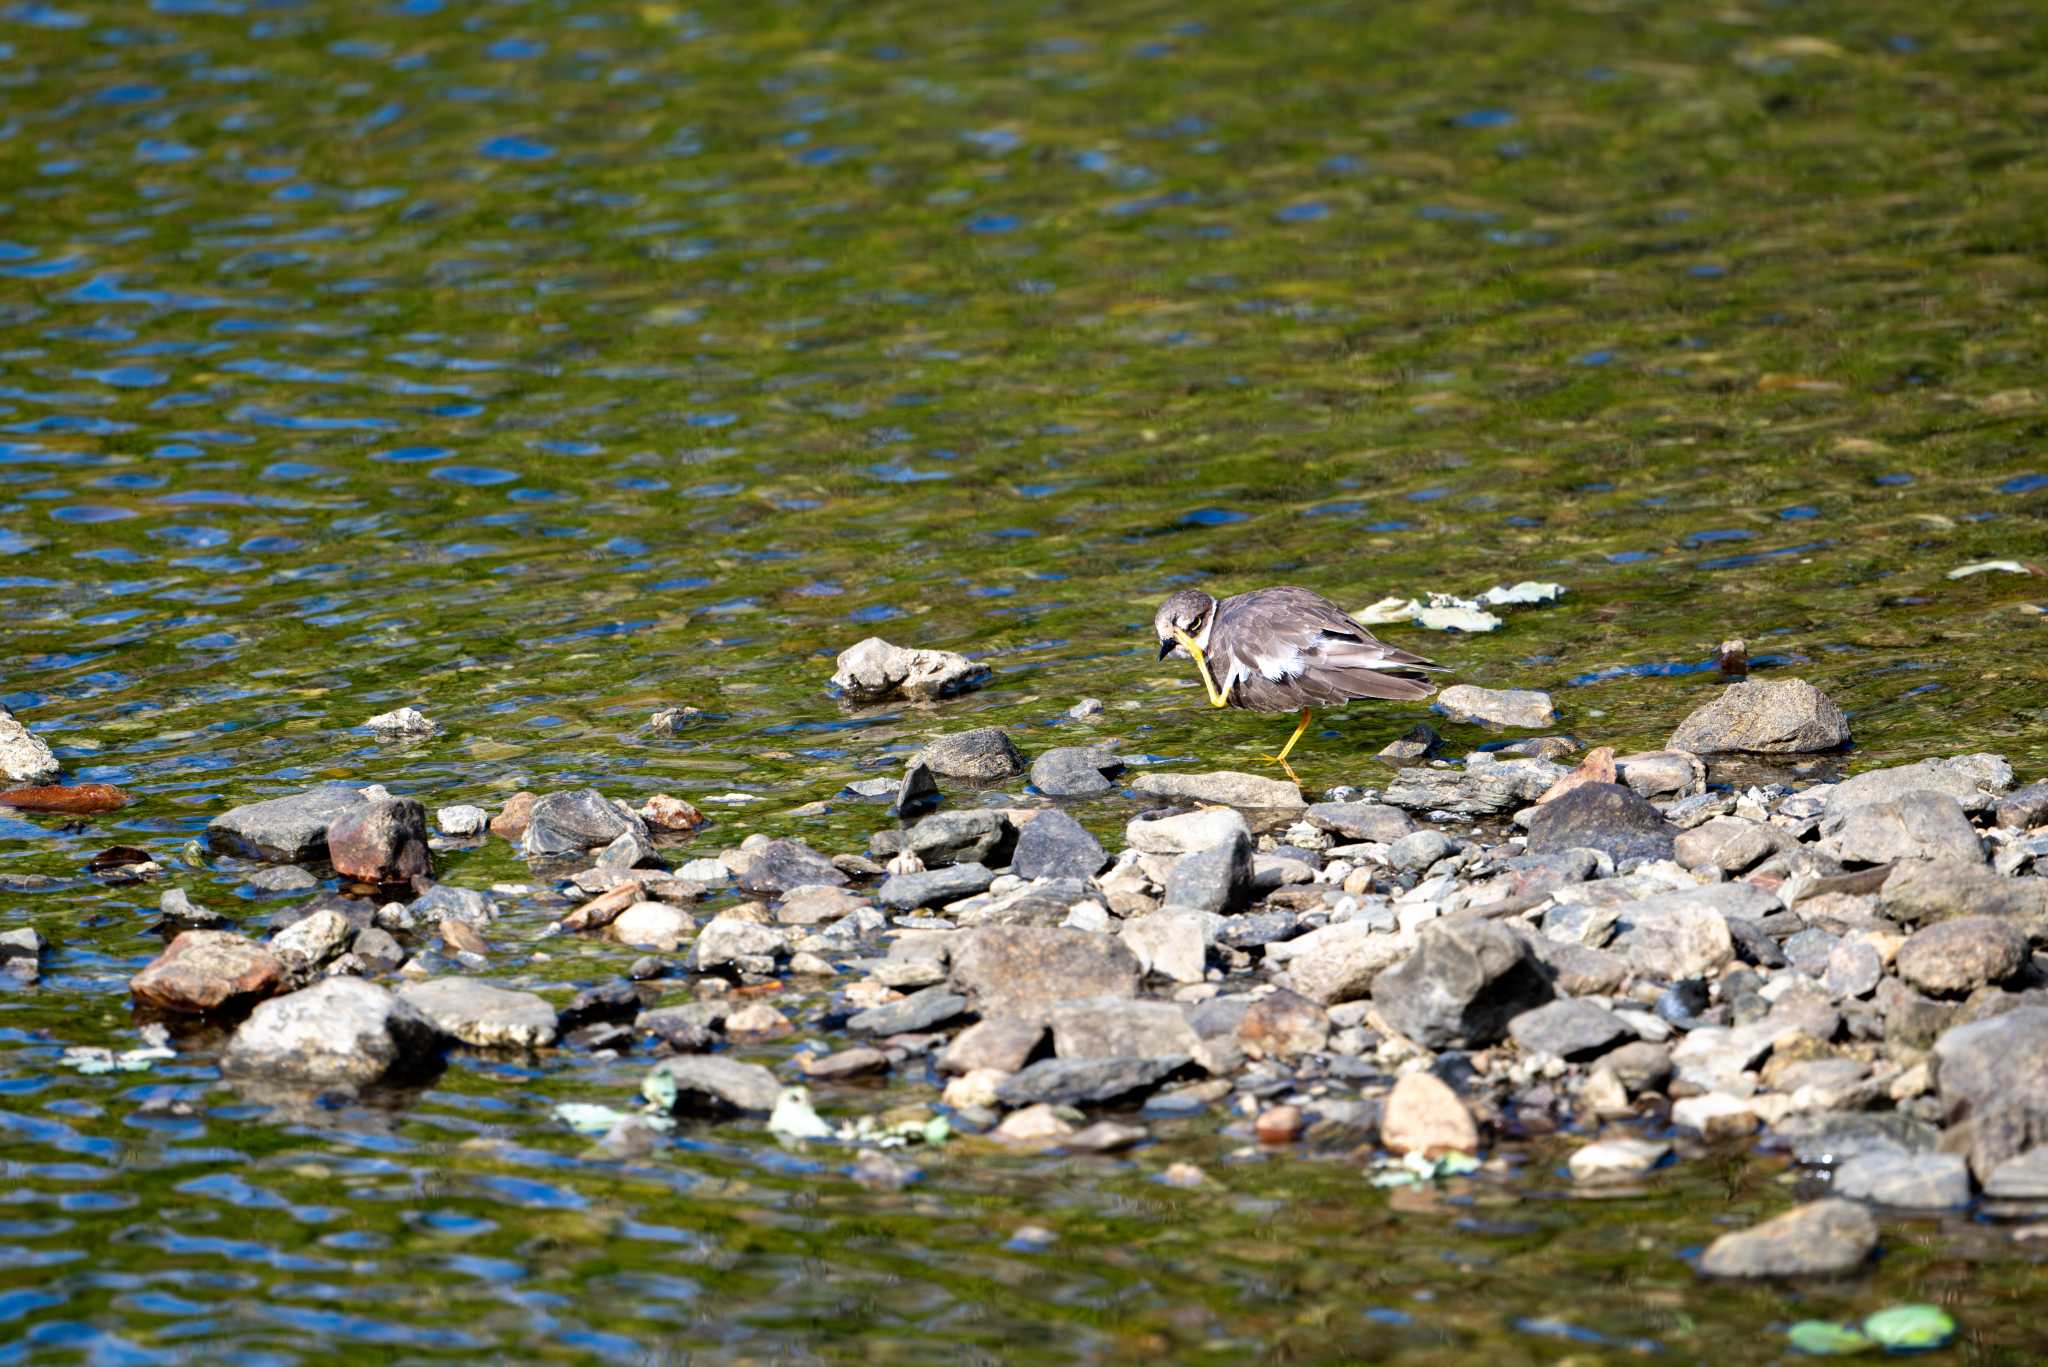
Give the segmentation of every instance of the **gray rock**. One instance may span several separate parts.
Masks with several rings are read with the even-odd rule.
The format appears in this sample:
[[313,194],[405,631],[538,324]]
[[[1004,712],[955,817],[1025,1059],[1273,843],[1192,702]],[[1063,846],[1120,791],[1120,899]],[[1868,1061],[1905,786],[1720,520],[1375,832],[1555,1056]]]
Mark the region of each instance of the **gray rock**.
[[47,783],[57,778],[61,771],[59,764],[45,742],[31,732],[4,706],[0,706],[0,773],[9,783],[34,785]]
[[1823,974],[1835,948],[1843,941],[1840,935],[1818,928],[1808,928],[1792,935],[1784,941],[1783,953],[1791,965],[1809,976],[1818,977]]
[[1808,1166],[1840,1165],[1862,1155],[1884,1153],[1898,1154],[1934,1152],[1941,1136],[1932,1125],[1897,1111],[1890,1112],[1793,1114],[1780,1119],[1773,1127],[1777,1135],[1790,1143],[1795,1161]]
[[910,849],[930,868],[959,863],[978,863],[996,867],[1009,863],[1018,833],[1006,815],[991,808],[935,812],[919,821],[903,835],[903,847]]
[[1427,723],[1418,723],[1379,751],[1375,758],[1398,767],[1412,765],[1434,759],[1438,756],[1443,739],[1436,730]]
[[1837,1196],[1908,1209],[1947,1209],[1967,1205],[1972,1191],[1967,1162],[1961,1155],[1941,1153],[1910,1153],[1875,1149],[1849,1158],[1835,1170],[1832,1187]]
[[336,911],[323,909],[297,920],[276,934],[269,944],[270,951],[301,976],[337,957],[347,949],[356,932],[349,920]]
[[704,926],[691,950],[690,961],[696,971],[703,972],[752,959],[773,958],[787,951],[792,931],[720,914]]
[[931,767],[921,759],[914,757],[907,766],[895,793],[892,810],[905,819],[939,801],[941,794]]
[[1179,856],[1165,879],[1165,906],[1223,914],[1239,911],[1249,902],[1253,875],[1253,843],[1248,833],[1234,832],[1232,838],[1217,846]]
[[555,858],[573,856],[609,845],[621,835],[636,829],[643,838],[647,834],[644,821],[628,808],[605,797],[594,788],[545,794],[532,804],[525,833],[519,838],[519,851],[530,856]]
[[1700,792],[1705,783],[1705,767],[1695,754],[1677,750],[1659,750],[1618,757],[1615,761],[1617,780],[1641,796],[1648,798],[1670,797]]
[[1011,739],[998,728],[984,727],[937,737],[927,744],[917,757],[937,776],[975,783],[993,783],[1022,774],[1026,768],[1024,759]]
[[432,874],[432,860],[428,843],[425,808],[411,798],[380,798],[338,814],[327,829],[328,858],[338,875],[376,884],[403,884]]
[[358,784],[335,780],[296,794],[239,806],[211,820],[206,830],[208,842],[216,849],[245,858],[294,863],[323,859],[327,852],[327,832],[337,817],[368,804]]
[[1550,939],[1547,935],[1531,935],[1524,937],[1537,961],[1558,992],[1567,996],[1605,995],[1620,992],[1632,970],[1626,957],[1581,944]]
[[1433,705],[1453,722],[1475,722],[1498,728],[1536,729],[1551,725],[1557,719],[1549,693],[1538,690],[1515,689],[1497,690],[1464,684],[1444,688]]
[[1555,853],[1577,848],[1600,850],[1616,860],[1669,858],[1673,854],[1676,832],[1653,805],[1621,784],[1585,783],[1536,808],[1529,818],[1528,851],[1533,854]]
[[2048,1109],[2048,1006],[2028,1005],[1949,1029],[1933,1045],[1934,1078],[1942,1101],[1952,1117],[1983,1110],[2007,1099],[2031,1099]]
[[655,1064],[642,1091],[653,1096],[655,1074],[664,1074],[675,1082],[675,1111],[738,1111],[765,1114],[773,1111],[782,1086],[767,1068],[717,1055],[689,1055],[664,1059]]
[[1450,853],[1453,847],[1451,841],[1440,832],[1432,829],[1415,830],[1391,843],[1388,853],[1388,861],[1394,868],[1405,871],[1424,871]]
[[1907,984],[1931,996],[1960,996],[1990,984],[2001,983],[2013,977],[2027,963],[2028,939],[2024,931],[2001,919],[1982,916],[1965,916],[1944,921],[1913,934],[1898,948],[1895,963],[1898,974]]
[[555,1042],[557,1027],[556,1009],[535,993],[499,988],[470,978],[446,977],[403,985],[397,992],[399,1000],[415,1009],[444,1034],[478,1048],[539,1048]]
[[988,680],[992,671],[955,652],[897,647],[877,637],[867,638],[839,654],[831,681],[850,702],[869,703],[900,697],[916,700],[928,700],[951,696],[978,686]]
[[1349,841],[1392,843],[1416,831],[1415,822],[1399,807],[1378,803],[1356,802],[1327,802],[1310,805],[1304,814],[1305,819],[1316,828],[1340,836]]
[[891,875],[881,886],[876,899],[885,906],[901,910],[942,905],[985,891],[993,880],[993,871],[978,863],[964,863],[915,873]]
[[1414,950],[1413,936],[1378,930],[1364,921],[1356,920],[1322,927],[1298,938],[1267,946],[1267,959],[1286,964],[1285,980],[1299,995],[1326,1006],[1361,999],[1371,991],[1375,978]]
[[1381,1017],[1407,1037],[1432,1049],[1482,1046],[1502,1038],[1510,1019],[1551,999],[1553,990],[1520,937],[1496,922],[1479,920],[1440,920],[1425,924],[1418,934],[1414,953],[1404,962],[1380,974],[1372,985],[1372,1000]]
[[1756,920],[1780,908],[1776,896],[1767,890],[1745,883],[1722,883],[1660,894],[1618,907],[1612,948],[1627,957],[1638,973],[1668,983],[1715,974],[1734,958],[1734,943],[1726,919],[1732,915]]
[[2048,1200],[2048,1145],[2038,1145],[2002,1162],[1989,1173],[1984,1184],[1986,1196],[1994,1200],[2036,1202]]
[[1125,1058],[1090,1060],[1048,1059],[1030,1065],[1003,1082],[997,1090],[997,1098],[1006,1106],[1019,1107],[1035,1104],[1070,1105],[1103,1104],[1146,1092],[1191,1062],[1186,1055],[1157,1058]]
[[1862,998],[1874,991],[1883,977],[1883,960],[1877,949],[1868,941],[1861,939],[1843,939],[1831,950],[1822,977],[1824,987],[1834,996],[1841,999]]
[[1881,864],[1904,858],[1982,864],[1985,858],[1980,840],[1958,801],[1944,794],[1924,790],[1909,792],[1895,800],[1874,802],[1848,810],[1818,847],[1821,853],[1847,864]]
[[1065,1000],[1101,996],[1136,997],[1142,970],[1130,950],[1112,937],[1085,931],[1046,927],[996,926],[960,932],[952,950],[952,984],[967,996],[979,1016],[1041,1021],[1051,1006]]
[[844,885],[849,879],[829,859],[797,839],[773,839],[752,852],[752,858],[739,873],[738,884],[743,891],[764,895],[778,895],[798,887]]
[[1208,912],[1169,907],[1126,921],[1119,936],[1136,959],[1142,971],[1180,983],[1194,983],[1204,980],[1208,941],[1207,926]]
[[485,809],[477,806],[464,804],[442,807],[435,812],[435,823],[443,835],[453,838],[466,838],[484,835],[487,829],[490,814]]
[[1055,1056],[1062,1059],[1119,1059],[1179,1056],[1198,1057],[1205,1052],[1203,1042],[1181,1008],[1173,1003],[1106,997],[1063,1003],[1050,1010],[1049,1022],[1053,1035]]
[[221,1071],[231,1076],[260,1077],[318,1086],[359,1086],[423,1072],[433,1063],[442,1042],[438,1030],[418,1011],[383,988],[356,978],[327,978],[301,991],[261,1003],[235,1032],[221,1058]]
[[1715,867],[1731,874],[1743,872],[1794,843],[1777,828],[1764,823],[1731,816],[1716,816],[1699,825],[1681,832],[1674,838],[1674,859],[1688,868]]
[[1700,1270],[1707,1275],[1727,1277],[1759,1277],[1840,1274],[1859,1268],[1876,1248],[1879,1235],[1877,1223],[1864,1207],[1842,1199],[1828,1199],[1800,1206],[1751,1229],[1721,1236],[1709,1246],[1700,1259]]
[[244,881],[257,891],[267,893],[297,892],[317,887],[320,880],[307,870],[291,864],[281,864],[261,867],[248,871]]
[[858,1033],[878,1035],[890,1035],[926,1031],[960,1016],[968,1009],[967,999],[942,984],[936,984],[889,1003],[860,1012],[848,1019],[847,1028]]
[[1555,1055],[1572,1062],[1596,1058],[1636,1036],[1634,1030],[1616,1014],[1586,1000],[1557,1000],[1514,1016],[1508,1023],[1508,1035],[1525,1051]]
[[1494,760],[1473,755],[1464,769],[1403,768],[1384,793],[1384,802],[1411,811],[1442,811],[1461,817],[1487,816],[1516,809],[1534,802],[1568,771],[1562,766],[1544,759]]
[[1850,725],[1842,710],[1819,690],[1801,679],[1738,682],[1722,687],[1712,700],[1691,713],[1673,732],[1666,745],[1670,749],[1704,753],[1745,752],[1783,754],[1814,753],[1836,749],[1850,741]]
[[938,1056],[934,1065],[941,1074],[959,1075],[985,1068],[1014,1073],[1024,1067],[1045,1037],[1046,1027],[1042,1022],[1010,1019],[988,1019],[971,1026],[956,1036]]
[[1601,1060],[1601,1066],[1613,1074],[1631,1094],[1660,1090],[1671,1078],[1674,1068],[1670,1049],[1666,1045],[1645,1040],[1621,1044]]
[[1895,802],[1914,792],[1936,792],[1954,798],[1967,812],[1990,809],[2010,781],[2009,767],[2001,771],[1996,764],[1979,762],[1993,757],[1964,756],[1951,759],[1937,759],[1864,772],[1837,783],[1826,797],[1825,817],[1833,821],[1860,807],[1883,802]]
[[412,901],[407,908],[418,923],[430,926],[444,919],[460,921],[480,929],[488,929],[498,916],[498,909],[493,899],[483,892],[444,883],[434,885]]
[[2026,830],[2048,823],[2048,781],[2037,781],[2010,793],[1997,804],[1996,820],[1999,826]]
[[1125,768],[1123,761],[1109,750],[1098,746],[1070,746],[1047,749],[1033,761],[1030,772],[1032,785],[1045,796],[1056,798],[1076,798],[1100,796],[1115,791],[1116,786],[1110,779]]
[[404,949],[389,932],[373,926],[357,933],[349,949],[367,973],[374,974],[395,971],[407,958]]
[[1886,878],[1877,895],[1878,911],[1905,925],[1936,922],[1960,916],[1985,915],[2009,919],[2025,927],[2048,921],[2048,877],[2003,878],[1980,862],[1945,860],[1934,861],[1908,860],[1899,862]]
[[1028,879],[1046,878],[1088,880],[1103,869],[1109,857],[1100,843],[1069,814],[1055,809],[1045,809],[1033,815],[1019,830],[1011,865],[1013,874]]
[[1131,786],[1139,793],[1169,800],[1211,803],[1246,809],[1295,809],[1305,805],[1299,787],[1291,781],[1233,771],[1214,771],[1202,773],[1176,773],[1148,770],[1136,776]]
[[1222,808],[1213,808],[1152,819],[1134,819],[1126,825],[1125,838],[1129,846],[1147,854],[1186,854],[1250,839],[1250,831],[1242,816],[1235,811]]

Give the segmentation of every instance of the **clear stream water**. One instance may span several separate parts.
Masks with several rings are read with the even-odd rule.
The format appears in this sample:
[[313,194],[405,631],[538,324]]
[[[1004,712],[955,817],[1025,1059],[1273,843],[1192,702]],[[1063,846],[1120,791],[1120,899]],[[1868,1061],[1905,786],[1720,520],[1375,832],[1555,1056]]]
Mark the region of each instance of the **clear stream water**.
[[[1283,723],[1202,708],[1191,676],[1154,662],[1144,623],[1171,587],[1301,582],[1350,603],[1538,578],[1571,591],[1483,638],[1388,630],[1482,684],[1548,687],[1586,743],[1653,745],[1715,686],[1700,667],[1725,635],[1824,687],[1854,713],[1854,765],[1987,748],[2048,772],[2042,579],[1947,571],[1983,559],[2047,560],[2048,20],[2027,3],[1749,5],[820,5],[20,0],[0,14],[0,694],[81,779],[122,784],[135,805],[84,825],[0,816],[0,874],[54,877],[48,892],[0,892],[0,921],[51,939],[43,985],[0,996],[0,1362],[821,1359],[1768,1360],[1788,1319],[1939,1299],[1964,1326],[1957,1361],[2039,1361],[2040,1248],[1985,1223],[1894,1220],[1870,1275],[1798,1289],[1704,1285],[1686,1254],[1793,1198],[1784,1159],[1690,1161],[1625,1199],[1583,1199],[1560,1170],[1570,1137],[1504,1148],[1497,1169],[1430,1194],[1376,1192],[1343,1147],[1248,1159],[1212,1119],[1162,1123],[1158,1142],[1118,1159],[996,1155],[966,1141],[920,1157],[925,1180],[894,1196],[854,1185],[845,1152],[783,1153],[747,1124],[696,1130],[647,1160],[606,1158],[549,1117],[556,1100],[627,1102],[643,1062],[461,1056],[423,1093],[289,1111],[219,1084],[206,1036],[146,1074],[83,1078],[57,1062],[67,1044],[136,1044],[127,992],[163,885],[259,926],[274,906],[189,842],[225,806],[345,775],[445,804],[594,782],[615,796],[740,794],[697,847],[769,829],[852,850],[886,817],[835,795],[942,729],[998,722],[1031,751],[1087,733],[1176,766],[1246,767]],[[823,691],[834,653],[868,633],[985,658],[993,685],[940,708],[845,709]],[[628,950],[559,940],[523,959],[553,907],[509,898],[497,977],[560,997],[622,969]],[[1372,781],[1372,752],[1423,712],[1382,705],[1335,716],[1303,743],[1307,784]],[[157,886],[105,885],[84,867],[108,843],[143,845],[169,870]],[[525,874],[502,845],[442,859],[445,877],[477,887]],[[442,723],[430,742],[380,745],[359,723],[403,703]],[[649,732],[651,711],[687,702],[707,715],[679,738]],[[1160,1184],[1178,1158],[1211,1172],[1202,1191]],[[881,1104],[849,1087],[819,1096],[839,1116]],[[1135,805],[1116,797],[1081,814],[1110,831]],[[1090,729],[1063,717],[1083,694],[1110,704]]]

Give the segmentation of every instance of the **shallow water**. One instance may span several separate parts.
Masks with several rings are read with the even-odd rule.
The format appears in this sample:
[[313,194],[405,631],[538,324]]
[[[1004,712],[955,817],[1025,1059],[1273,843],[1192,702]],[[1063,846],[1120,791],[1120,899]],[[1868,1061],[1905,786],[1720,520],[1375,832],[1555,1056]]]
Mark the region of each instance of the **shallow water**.
[[[0,919],[55,941],[42,987],[0,998],[1,1361],[296,1361],[341,1357],[1395,1358],[1411,1361],[1770,1357],[1782,1321],[1926,1297],[1952,1305],[1970,1361],[2027,1361],[2048,1350],[2024,1298],[2041,1256],[1988,1225],[1895,1222],[1870,1277],[1788,1293],[1701,1285],[1684,1252],[1790,1198],[1778,1160],[1684,1164],[1635,1200],[1575,1200],[1546,1145],[1428,1202],[1366,1188],[1359,1155],[1246,1159],[1199,1121],[1124,1160],[1000,1157],[957,1144],[897,1197],[853,1186],[840,1153],[786,1156],[735,1125],[638,1164],[593,1157],[546,1114],[562,1098],[624,1102],[642,1065],[459,1057],[425,1095],[289,1113],[219,1087],[206,1040],[149,1074],[85,1078],[56,1066],[65,1044],[135,1044],[124,982],[151,954],[156,887],[102,885],[84,863],[109,842],[145,846],[198,901],[262,918],[239,873],[187,844],[226,805],[346,775],[444,804],[594,781],[613,794],[729,795],[704,850],[765,828],[850,850],[885,818],[861,803],[797,814],[966,718],[1008,726],[1028,752],[1085,733],[1182,766],[1243,767],[1280,737],[1280,720],[1209,712],[1187,672],[1156,664],[1145,623],[1171,587],[1301,582],[1351,604],[1541,578],[1571,591],[1482,638],[1387,629],[1478,683],[1552,688],[1563,728],[1593,743],[1653,745],[1715,685],[1699,667],[1730,634],[1852,711],[1857,765],[1986,748],[2048,770],[2041,579],[1947,571],[1991,558],[2041,561],[2048,497],[2043,331],[2048,179],[2037,136],[2048,49],[2033,7],[1810,4],[1796,9],[1170,6],[338,5],[53,0],[0,11],[0,699],[50,741],[75,779],[121,783],[138,803],[71,833],[49,818],[0,818],[0,873],[56,876],[55,891],[0,894]],[[845,709],[823,692],[834,653],[870,632],[985,658],[993,685],[941,708]],[[1372,781],[1371,752],[1427,712],[1388,705],[1340,714],[1303,742],[1307,784]],[[565,992],[622,968],[626,951],[550,941],[553,958],[499,974]],[[380,744],[359,723],[406,703],[442,724],[432,741]],[[458,883],[523,877],[502,847],[442,861]],[[676,739],[646,730],[652,710],[688,702],[707,715]],[[1156,1181],[1174,1158],[1200,1160],[1217,1183],[1190,1193]],[[550,908],[512,901],[500,944],[537,935]],[[1063,717],[1083,694],[1110,704],[1092,728]],[[1025,1223],[1055,1230],[1050,1249],[1007,1246]]]

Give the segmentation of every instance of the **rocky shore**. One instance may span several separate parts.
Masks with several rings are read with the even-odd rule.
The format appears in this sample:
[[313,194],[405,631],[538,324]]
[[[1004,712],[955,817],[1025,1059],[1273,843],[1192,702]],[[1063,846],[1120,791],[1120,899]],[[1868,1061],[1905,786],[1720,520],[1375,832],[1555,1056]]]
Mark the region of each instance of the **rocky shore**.
[[[1746,1277],[1846,1271],[1875,1255],[1880,1212],[1972,1209],[1987,1219],[2036,1217],[2048,1200],[2048,786],[2023,782],[1998,755],[1967,754],[1814,782],[1771,767],[1848,741],[1848,720],[1815,688],[1788,680],[1728,685],[1659,751],[1622,755],[1552,735],[1437,761],[1438,737],[1410,734],[1349,785],[1313,795],[1268,774],[1169,771],[1122,758],[1109,740],[1027,753],[989,727],[939,734],[897,777],[857,786],[842,799],[894,804],[861,851],[756,834],[726,848],[690,802],[660,796],[633,808],[592,790],[517,795],[498,810],[427,806],[372,784],[332,783],[220,814],[206,841],[272,896],[313,893],[245,936],[174,889],[162,896],[169,946],[131,984],[145,1014],[229,1024],[222,1072],[272,1088],[369,1088],[431,1074],[448,1049],[556,1050],[647,1063],[641,1093],[563,1116],[625,1152],[696,1116],[741,1117],[792,1138],[839,1146],[865,1181],[908,1180],[891,1150],[969,1133],[999,1144],[1128,1151],[1163,1117],[1207,1114],[1249,1144],[1356,1152],[1379,1183],[1428,1182],[1516,1141],[1569,1133],[1573,1180],[1617,1188],[1732,1144],[1772,1145],[1831,1180],[1834,1195],[1713,1243],[1697,1262],[1703,1275]],[[532,863],[531,882],[484,889],[435,882],[437,851],[508,840]],[[519,984],[574,936],[617,944],[620,976],[545,996]],[[1454,701],[1459,720],[1548,724],[1548,698],[1465,688]],[[918,660],[911,679],[956,681],[943,661]],[[887,664],[863,659],[862,690],[888,682]]]

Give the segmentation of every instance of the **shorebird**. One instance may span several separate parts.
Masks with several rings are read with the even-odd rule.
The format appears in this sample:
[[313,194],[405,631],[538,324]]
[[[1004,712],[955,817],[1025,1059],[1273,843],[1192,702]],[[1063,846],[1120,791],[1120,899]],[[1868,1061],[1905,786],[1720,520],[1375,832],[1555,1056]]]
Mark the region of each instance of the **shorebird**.
[[1211,706],[1275,713],[1300,708],[1299,724],[1278,753],[1264,757],[1293,773],[1286,758],[1308,727],[1314,706],[1329,707],[1364,699],[1413,701],[1432,695],[1435,685],[1413,674],[1445,669],[1424,657],[1384,644],[1330,600],[1300,587],[1283,586],[1257,590],[1219,600],[1200,590],[1182,589],[1165,600],[1154,617],[1162,661],[1178,650],[1195,661]]

